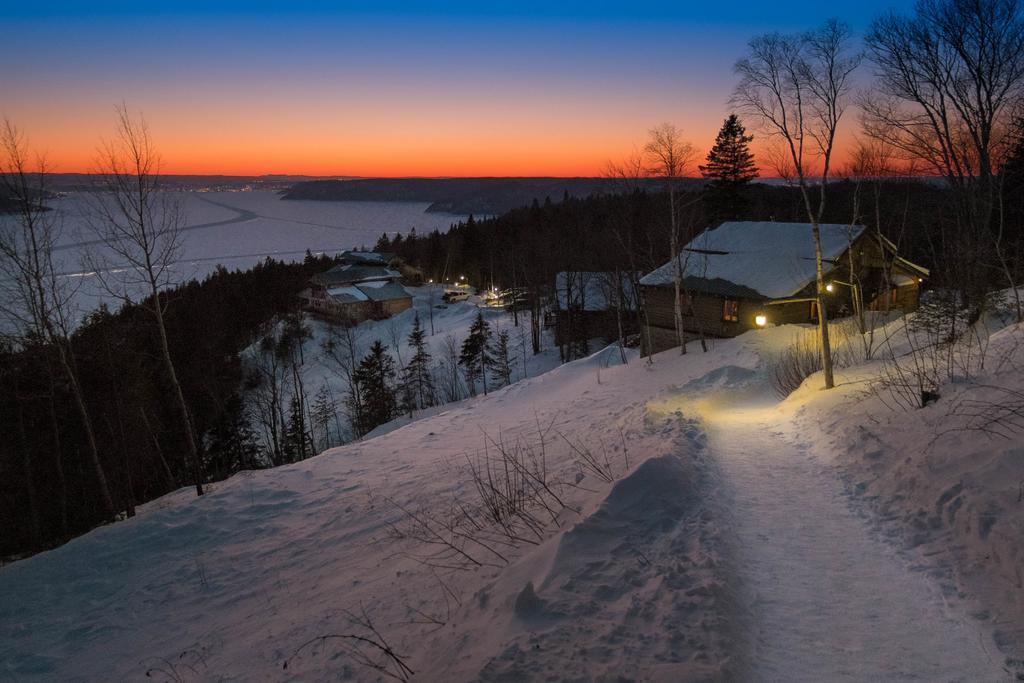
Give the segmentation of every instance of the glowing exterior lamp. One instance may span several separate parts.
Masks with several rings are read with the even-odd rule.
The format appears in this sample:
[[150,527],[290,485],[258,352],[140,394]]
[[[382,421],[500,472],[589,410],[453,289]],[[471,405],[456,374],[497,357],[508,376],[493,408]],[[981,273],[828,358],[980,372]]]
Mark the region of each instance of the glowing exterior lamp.
[[830,282],[830,283],[826,284],[825,288],[827,292],[831,293],[833,292],[835,288],[834,284]]
[[755,324],[759,327],[765,327],[767,324],[767,316],[764,314],[759,314],[755,316]]

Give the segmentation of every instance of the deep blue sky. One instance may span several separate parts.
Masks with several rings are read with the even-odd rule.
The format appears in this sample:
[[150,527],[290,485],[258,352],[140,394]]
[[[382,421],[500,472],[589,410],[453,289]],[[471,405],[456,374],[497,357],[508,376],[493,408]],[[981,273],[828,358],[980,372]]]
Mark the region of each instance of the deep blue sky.
[[179,171],[335,173],[342,174],[597,173],[604,161],[627,154],[651,126],[666,120],[677,123],[698,147],[706,147],[728,109],[726,103],[735,79],[731,69],[751,36],[761,32],[802,30],[835,16],[862,32],[873,17],[893,8],[906,11],[911,1],[817,2],[542,2],[497,3],[339,2],[181,2],[167,3],[0,0],[5,39],[0,44],[0,113],[16,121],[65,170],[86,170],[98,137],[109,132],[113,103],[123,101],[146,114],[172,168]]

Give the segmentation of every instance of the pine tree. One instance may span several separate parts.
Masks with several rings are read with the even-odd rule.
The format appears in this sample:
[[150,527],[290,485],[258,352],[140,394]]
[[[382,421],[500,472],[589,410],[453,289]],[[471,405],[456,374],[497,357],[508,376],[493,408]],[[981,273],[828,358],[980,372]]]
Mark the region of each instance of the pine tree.
[[330,389],[325,383],[317,393],[311,411],[312,431],[320,438],[313,438],[318,450],[324,450],[336,445],[339,434],[334,434],[332,439],[331,424],[337,420],[338,405]]
[[469,331],[469,335],[463,343],[459,363],[463,368],[467,383],[470,389],[471,394],[475,394],[475,386],[478,379],[482,382],[483,394],[487,395],[487,372],[494,362],[490,350],[490,343],[492,335],[491,328],[479,311],[477,318],[471,326]]
[[402,377],[403,410],[411,415],[414,410],[427,408],[435,404],[436,394],[430,367],[432,358],[427,348],[424,332],[417,312],[414,318],[414,324],[408,339],[408,345],[413,351],[413,355],[408,364],[403,370]]
[[290,411],[283,439],[283,452],[287,462],[297,462],[312,456],[314,450],[307,424],[304,408],[304,404],[300,396],[296,393],[292,398],[290,406]]
[[502,385],[506,385],[511,384],[513,371],[516,365],[516,359],[513,352],[509,334],[507,330],[501,330],[497,335],[493,348],[491,363],[491,371],[496,380]]
[[239,471],[263,467],[260,456],[260,450],[257,439],[242,401],[238,395],[234,395],[227,401],[224,411],[207,435],[205,447],[207,472],[215,479],[223,479]]
[[359,387],[362,404],[356,427],[360,436],[364,435],[376,427],[389,421],[395,417],[397,410],[397,405],[394,386],[395,372],[395,363],[380,340],[376,340],[369,352],[361,361],[354,378]]
[[703,177],[711,181],[706,188],[706,201],[710,213],[717,218],[736,218],[743,214],[746,208],[746,203],[742,193],[743,188],[759,175],[749,145],[754,136],[748,136],[743,125],[735,114],[731,114],[724,122],[718,134],[714,145],[707,155],[707,163],[699,167]]

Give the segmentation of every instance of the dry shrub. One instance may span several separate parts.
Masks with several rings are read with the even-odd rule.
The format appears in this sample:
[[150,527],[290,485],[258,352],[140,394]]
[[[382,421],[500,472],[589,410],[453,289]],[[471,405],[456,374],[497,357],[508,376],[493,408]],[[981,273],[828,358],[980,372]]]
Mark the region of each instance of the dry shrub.
[[988,353],[989,335],[982,316],[961,307],[956,297],[934,297],[931,301],[925,302],[914,316],[906,316],[895,340],[901,342],[901,347],[894,346],[892,337],[886,341],[882,375],[874,387],[877,394],[889,408],[907,410],[919,408],[939,398],[939,387],[949,382],[970,383],[984,369]]
[[795,340],[781,350],[767,355],[765,360],[769,380],[773,389],[780,398],[784,398],[800,387],[805,378],[823,369],[817,331],[806,330],[800,332]]
[[[768,354],[765,359],[768,376],[771,386],[780,398],[785,398],[802,385],[806,378],[823,369],[820,347],[820,334],[817,328],[800,330],[795,339],[780,351]],[[836,369],[852,366],[865,357],[859,341],[860,336],[854,319],[846,319],[829,325],[829,331],[833,364]]]
[[[470,490],[458,489],[446,505],[410,506],[391,499],[385,501],[400,513],[398,520],[388,523],[391,540],[408,543],[410,550],[405,555],[431,568],[441,570],[470,570],[482,567],[502,567],[510,562],[510,551],[525,545],[537,545],[546,538],[551,527],[559,527],[563,511],[579,512],[564,499],[569,489],[583,489],[580,483],[587,474],[611,484],[630,468],[624,435],[622,449],[592,449],[582,440],[553,430],[553,423],[541,426],[539,419],[534,435],[509,438],[502,434],[494,437],[484,433],[484,449],[465,456],[465,466],[461,469]],[[563,442],[572,453],[571,463],[575,472],[564,465],[552,467],[549,448]]]

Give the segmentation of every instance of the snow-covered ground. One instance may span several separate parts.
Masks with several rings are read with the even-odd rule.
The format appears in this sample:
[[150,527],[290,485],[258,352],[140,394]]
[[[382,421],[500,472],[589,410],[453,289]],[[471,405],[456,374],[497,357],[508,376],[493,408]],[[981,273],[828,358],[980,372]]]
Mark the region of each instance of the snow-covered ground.
[[[374,342],[381,341],[394,361],[398,374],[414,353],[407,343],[415,322],[419,318],[427,351],[431,354],[431,372],[441,405],[404,416],[374,430],[372,436],[396,429],[414,419],[421,419],[449,408],[445,394],[446,380],[452,376],[452,365],[478,314],[482,314],[495,338],[500,331],[508,333],[512,382],[546,373],[560,364],[559,350],[553,344],[553,329],[541,329],[541,353],[532,354],[528,312],[520,314],[518,327],[512,313],[501,308],[485,306],[481,297],[474,295],[467,300],[447,304],[443,302],[444,286],[435,284],[405,288],[412,296],[412,308],[382,320],[367,320],[353,327],[347,333],[335,324],[310,316],[304,318],[310,334],[296,355],[300,362],[299,373],[307,398],[311,403],[320,391],[335,399],[342,413],[349,386],[343,366],[351,353],[358,360],[365,356]],[[294,383],[289,370],[281,370],[284,406],[288,405],[294,392]],[[351,440],[347,425],[341,424],[340,428],[330,424],[332,443]],[[244,354],[251,364],[258,364],[261,354],[261,340],[257,340]],[[455,367],[459,390],[464,397],[470,393],[459,367]],[[324,345],[333,341],[337,350],[331,351]],[[482,384],[478,382],[475,390],[482,392]],[[495,387],[495,378],[489,378],[490,386]],[[600,340],[594,340],[595,349]]]
[[[390,674],[424,680],[764,680],[768,681],[1007,680],[1019,653],[1022,504],[1015,500],[1024,469],[1018,441],[993,441],[977,432],[928,445],[949,416],[950,398],[963,387],[942,387],[943,399],[923,410],[891,413],[863,381],[880,373],[877,361],[844,370],[837,390],[823,393],[817,375],[783,402],[769,396],[764,355],[785,345],[800,329],[785,326],[715,343],[709,353],[665,351],[650,366],[634,356],[621,366],[613,348],[295,465],[237,475],[197,500],[185,489],[148,504],[131,520],[104,527],[59,548],[0,569],[0,672],[14,679],[111,680],[153,678],[160,680],[379,680]],[[534,491],[503,527],[488,518],[485,491]],[[1024,386],[1019,366],[1003,364],[989,380]],[[1020,331],[1007,327],[989,345],[1010,350]]]

